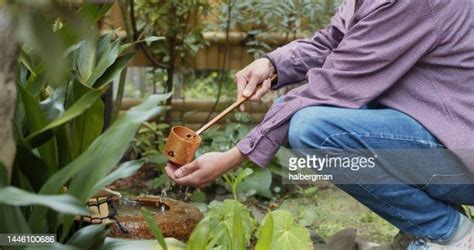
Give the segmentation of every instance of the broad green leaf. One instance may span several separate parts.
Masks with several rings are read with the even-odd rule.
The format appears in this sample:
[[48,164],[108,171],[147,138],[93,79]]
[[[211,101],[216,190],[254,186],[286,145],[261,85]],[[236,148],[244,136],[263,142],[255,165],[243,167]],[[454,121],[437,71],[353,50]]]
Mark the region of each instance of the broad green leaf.
[[[141,123],[159,114],[164,108],[156,106],[171,96],[169,93],[164,95],[153,95],[149,97],[141,104],[131,109],[113,123],[111,127],[104,133],[81,155],[51,177],[43,186],[39,192],[43,194],[52,194],[57,193],[59,189],[74,177],[69,189],[70,192],[84,202],[89,198],[94,195],[93,189],[95,184],[110,172],[113,167],[117,164],[124,154]],[[35,207],[32,212],[29,221],[30,225],[36,232],[40,231],[42,219],[46,213],[46,209]]]
[[[124,239],[106,238],[105,244],[98,250],[119,250],[142,249],[150,249],[163,250],[156,240],[132,240]],[[186,246],[185,244],[173,238],[165,238],[166,245],[168,246],[168,250],[184,250]],[[198,249],[201,250],[203,249]]]
[[[0,232],[5,233],[31,233],[27,222],[22,212],[20,207],[10,206],[0,204],[0,221],[3,223],[0,223]],[[0,189],[8,185],[7,175],[7,171],[5,167],[0,160]]]
[[91,193],[97,193],[107,185],[111,184],[112,183],[118,179],[128,177],[132,175],[142,166],[142,162],[140,161],[130,161],[120,165],[118,168],[111,173],[100,180],[100,181],[96,183],[92,189]]
[[[271,216],[273,220],[273,229],[272,240],[270,249],[275,250],[298,249],[304,250],[304,249],[308,250],[313,249],[313,244],[310,237],[309,231],[304,227],[299,225],[295,222],[293,217],[288,211],[282,210],[271,211]],[[262,221],[262,224],[265,225],[268,221],[270,216],[266,215]]]
[[17,32],[19,39],[27,48],[31,48],[31,54],[39,55],[45,66],[45,72],[50,84],[55,85],[59,85],[64,83],[63,79],[65,70],[65,65],[62,63],[57,63],[63,59],[62,54],[65,48],[64,42],[52,29],[52,24],[41,11],[34,8],[22,8],[22,15],[18,15],[18,25]]
[[74,68],[77,72],[79,76],[80,83],[86,84],[91,77],[95,69],[97,59],[96,56],[96,41],[93,39],[86,39],[81,45],[74,53],[73,63],[76,64]]
[[84,248],[77,247],[70,245],[62,244],[58,242],[56,242],[56,243],[44,245],[38,246],[40,245],[31,246],[23,248],[21,249],[28,250],[69,250],[83,250]]
[[[94,140],[102,133],[104,121],[103,119],[105,107],[101,98],[96,97],[93,103],[89,103],[88,108],[82,111],[82,113],[75,118],[70,124],[71,134],[71,139],[73,143],[72,154],[73,159],[78,156],[87,149]],[[80,101],[85,96],[91,92],[95,92],[96,90],[78,82],[74,82],[73,93],[74,100]]]
[[27,137],[28,142],[34,147],[47,140],[46,135],[52,135],[51,130],[66,123],[82,114],[97,101],[100,97],[102,93],[102,89],[95,90],[95,89],[88,92],[82,96],[60,117],[56,119],[40,130],[34,133]]
[[124,55],[117,58],[115,62],[106,70],[94,84],[94,87],[100,87],[113,81],[127,65],[130,60],[132,59],[135,54],[134,53],[131,53]]
[[114,34],[113,32],[109,32],[100,36],[97,49],[97,57],[102,58],[100,57],[104,56],[107,51],[110,50],[111,45],[113,40]]
[[88,78],[86,82],[83,82],[88,86],[93,86],[96,82],[106,71],[117,59],[119,55],[120,41],[121,40],[115,40],[111,45],[109,49],[105,51],[103,55],[99,58],[98,57],[97,65],[95,65],[92,75]]
[[28,224],[26,220],[20,207],[13,206],[9,206],[0,204],[0,221],[3,223],[0,223],[0,232],[5,233],[29,233],[31,232]]
[[243,226],[243,223],[240,216],[240,213],[234,213],[233,224],[232,231],[232,235],[234,235],[234,236],[231,247],[232,250],[245,250],[246,248],[247,242],[245,238],[245,234]]
[[141,212],[144,218],[153,234],[153,235],[162,248],[164,250],[168,250],[168,248],[163,236],[161,230],[154,220],[153,216],[152,215],[149,210],[144,207],[142,207],[141,210]]
[[235,200],[226,200],[222,202],[215,202],[211,203],[209,207],[210,209],[207,216],[209,216],[209,226],[211,235],[216,236],[221,235],[217,241],[217,245],[229,246],[230,247],[235,236],[233,232],[235,219],[235,213],[239,214],[240,221],[242,224],[242,234],[244,237],[246,243],[250,242],[251,235],[255,228],[256,224],[255,220],[251,216],[249,210],[242,204]]
[[82,249],[90,249],[97,248],[93,246],[101,245],[106,238],[107,232],[105,229],[105,225],[100,224],[98,225],[90,225],[82,228],[78,231],[67,241],[67,245],[72,245],[76,247],[80,247]]
[[266,250],[270,249],[272,241],[273,235],[274,226],[273,217],[271,212],[269,212],[266,216],[266,220],[262,224],[259,229],[258,238],[258,240],[255,246],[255,250]]
[[229,173],[226,175],[224,175],[224,178],[230,186],[232,190],[233,196],[235,200],[238,200],[237,189],[239,185],[245,178],[253,173],[253,170],[249,168],[245,168],[238,173],[237,177],[235,177],[234,178],[233,173]]
[[188,241],[187,242],[186,249],[189,250],[208,250],[212,249],[213,245],[208,244],[210,243],[212,238],[218,238],[210,234],[211,233],[209,227],[209,216],[206,216],[205,218],[200,221],[193,231]]
[[252,174],[246,177],[238,187],[238,193],[246,193],[251,190],[255,190],[257,195],[267,198],[271,198],[273,197],[272,193],[270,189],[272,181],[272,175],[270,170],[261,168],[255,168]]
[[[26,119],[26,123],[31,133],[41,130],[43,127],[47,126],[48,122],[40,106],[39,101],[25,90],[21,85],[17,85],[20,93],[22,104],[23,102],[25,113]],[[57,169],[57,159],[56,146],[54,141],[50,140],[40,146],[38,150],[43,160],[47,165],[50,173],[54,173]]]
[[44,195],[27,192],[21,189],[12,186],[0,188],[0,204],[3,204],[13,206],[26,206],[39,205],[44,206],[65,214],[69,214],[88,215],[89,211],[77,199],[70,195],[65,194],[61,195]]
[[114,2],[104,2],[100,4],[96,2],[92,1],[84,1],[81,8],[78,13],[80,15],[83,17],[87,18],[91,24],[95,23],[109,11],[113,4],[112,3]]
[[253,172],[253,170],[249,168],[246,168],[242,170],[237,177],[234,182],[234,185],[237,187],[246,177],[250,176]]
[[49,174],[48,168],[45,164],[42,159],[41,159],[28,148],[27,148],[22,145],[18,144],[17,147],[15,159],[14,163],[14,167],[24,175],[28,180],[34,191],[38,192],[43,184],[46,182],[50,175]]

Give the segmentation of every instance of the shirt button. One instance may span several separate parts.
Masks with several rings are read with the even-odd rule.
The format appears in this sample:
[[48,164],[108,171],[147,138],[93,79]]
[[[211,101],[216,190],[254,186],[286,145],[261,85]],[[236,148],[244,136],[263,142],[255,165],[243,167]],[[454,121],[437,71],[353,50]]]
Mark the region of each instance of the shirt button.
[[250,141],[250,147],[253,148],[255,144],[254,141]]

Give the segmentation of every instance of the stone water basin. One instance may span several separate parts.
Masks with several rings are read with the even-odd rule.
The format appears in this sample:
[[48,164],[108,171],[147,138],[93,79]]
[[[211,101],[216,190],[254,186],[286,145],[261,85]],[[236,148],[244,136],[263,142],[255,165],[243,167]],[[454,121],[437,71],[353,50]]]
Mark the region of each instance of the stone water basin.
[[160,228],[165,237],[172,237],[181,240],[187,240],[197,224],[203,217],[202,213],[195,207],[189,204],[168,198],[161,198],[157,196],[139,196],[135,197],[119,198],[113,200],[113,204],[116,210],[116,214],[113,218],[119,223],[114,223],[110,224],[110,229],[109,236],[114,238],[137,239],[154,239],[153,235],[141,213],[140,208],[145,206],[152,214],[156,223]]

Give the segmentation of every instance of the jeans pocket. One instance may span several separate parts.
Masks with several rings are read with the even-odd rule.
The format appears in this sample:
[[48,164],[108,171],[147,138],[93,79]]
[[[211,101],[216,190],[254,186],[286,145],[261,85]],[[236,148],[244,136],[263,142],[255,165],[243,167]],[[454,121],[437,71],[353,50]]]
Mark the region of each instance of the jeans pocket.
[[463,173],[453,174],[433,174],[429,179],[425,185],[421,187],[421,190],[425,190],[434,185],[451,185],[474,184],[474,180],[472,176],[469,172],[461,172]]

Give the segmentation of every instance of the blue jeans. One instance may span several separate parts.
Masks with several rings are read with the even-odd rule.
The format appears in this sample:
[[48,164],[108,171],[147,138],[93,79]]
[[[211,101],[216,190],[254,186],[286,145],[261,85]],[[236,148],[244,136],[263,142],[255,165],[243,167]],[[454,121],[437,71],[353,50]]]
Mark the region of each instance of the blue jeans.
[[[333,149],[388,150],[394,150],[401,149],[406,151],[427,150],[431,152],[429,159],[421,161],[401,161],[380,159],[381,165],[376,168],[361,172],[346,171],[336,173],[350,179],[344,183],[334,184],[398,228],[403,232],[411,234],[417,237],[443,241],[449,239],[459,224],[460,214],[453,206],[457,204],[474,205],[474,177],[460,161],[452,154],[428,131],[419,123],[408,115],[392,109],[385,108],[367,109],[348,109],[325,106],[315,106],[305,108],[295,113],[290,122],[289,135],[289,146],[293,149],[320,149],[325,151]],[[439,180],[445,180],[446,184],[437,184]],[[367,178],[376,181],[371,183],[366,182]]]

